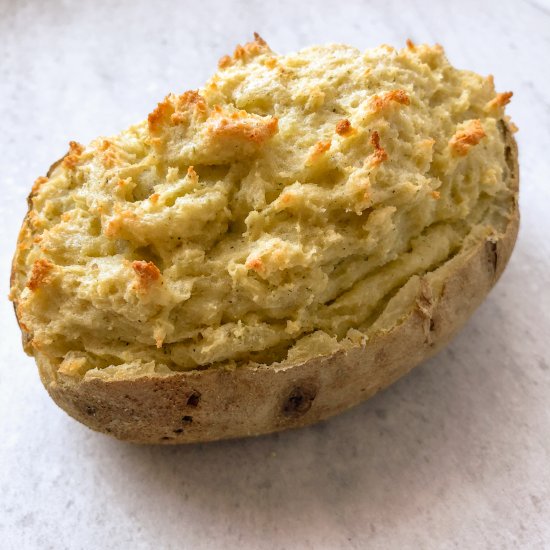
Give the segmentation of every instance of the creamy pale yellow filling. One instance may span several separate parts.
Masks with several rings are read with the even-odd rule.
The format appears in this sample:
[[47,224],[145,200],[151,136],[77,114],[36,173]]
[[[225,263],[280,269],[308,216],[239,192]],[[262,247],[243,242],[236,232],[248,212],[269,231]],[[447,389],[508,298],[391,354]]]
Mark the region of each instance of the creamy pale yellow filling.
[[85,148],[72,144],[70,155],[35,186],[30,217],[19,246],[12,297],[18,304],[19,317],[32,338],[30,349],[45,354],[68,375],[110,367],[148,371],[184,370],[213,365],[237,365],[248,362],[301,361],[364,341],[391,296],[416,276],[440,267],[466,244],[502,228],[512,194],[507,184],[503,137],[498,127],[507,98],[496,94],[491,79],[451,68],[439,47],[416,46],[400,50],[383,47],[364,52],[342,45],[315,47],[285,56],[274,55],[260,38],[221,62],[222,66],[202,90],[168,98],[145,121],[109,139],[98,139]]

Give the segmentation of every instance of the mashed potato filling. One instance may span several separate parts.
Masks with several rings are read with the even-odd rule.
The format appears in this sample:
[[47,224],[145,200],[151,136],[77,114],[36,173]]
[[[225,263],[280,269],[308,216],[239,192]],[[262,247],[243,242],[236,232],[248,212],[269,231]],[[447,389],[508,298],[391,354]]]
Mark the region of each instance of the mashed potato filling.
[[401,51],[385,46],[363,52],[345,45],[317,46],[287,55],[276,55],[259,36],[220,61],[219,69],[203,89],[167,96],[144,121],[109,139],[98,139],[85,147],[73,142],[65,158],[35,184],[16,259],[12,293],[23,328],[28,334],[27,351],[44,354],[66,375],[83,375],[114,368],[164,372],[219,366],[304,360],[366,341],[390,298],[415,277],[435,270],[476,239],[487,238],[504,220],[512,192],[506,185],[505,143],[499,126],[509,94],[496,94],[492,79],[450,67],[441,48],[410,45]]

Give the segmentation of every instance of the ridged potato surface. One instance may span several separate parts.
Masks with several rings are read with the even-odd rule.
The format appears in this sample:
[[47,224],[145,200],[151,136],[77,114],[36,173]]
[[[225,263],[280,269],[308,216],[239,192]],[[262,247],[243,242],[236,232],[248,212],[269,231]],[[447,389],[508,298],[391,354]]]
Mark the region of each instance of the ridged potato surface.
[[72,141],[67,155],[34,183],[14,260],[11,292],[27,352],[35,356],[44,385],[58,404],[88,426],[134,442],[190,442],[257,434],[307,424],[348,408],[392,382],[448,341],[489,291],[507,263],[517,233],[517,149],[504,108],[512,93],[495,93],[493,79],[451,67],[441,47],[409,44],[402,51],[385,46],[363,52],[345,45],[316,46],[288,55],[276,55],[257,34],[255,40],[220,60],[218,70],[202,89],[167,96],[144,121],[113,137],[97,139],[86,147]]

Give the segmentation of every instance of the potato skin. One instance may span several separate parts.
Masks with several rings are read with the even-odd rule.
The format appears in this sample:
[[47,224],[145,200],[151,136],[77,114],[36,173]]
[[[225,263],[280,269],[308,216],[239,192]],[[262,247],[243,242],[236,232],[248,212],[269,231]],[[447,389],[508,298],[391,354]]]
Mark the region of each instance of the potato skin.
[[[58,376],[46,357],[37,353],[36,358],[42,381],[53,400],[70,415],[90,428],[130,442],[156,444],[192,443],[256,435],[308,425],[341,412],[368,398],[397,380],[415,366],[441,349],[463,325],[500,277],[513,250],[519,225],[517,197],[519,174],[517,145],[507,126],[503,124],[506,141],[506,159],[512,179],[509,186],[517,192],[507,229],[499,240],[487,240],[454,256],[452,274],[445,279],[443,290],[438,300],[426,306],[424,295],[417,296],[416,306],[400,324],[387,331],[377,333],[367,344],[292,366],[244,366],[233,370],[221,369],[193,370],[169,375],[145,376],[129,380],[79,380]],[[21,326],[24,343],[28,337]]]

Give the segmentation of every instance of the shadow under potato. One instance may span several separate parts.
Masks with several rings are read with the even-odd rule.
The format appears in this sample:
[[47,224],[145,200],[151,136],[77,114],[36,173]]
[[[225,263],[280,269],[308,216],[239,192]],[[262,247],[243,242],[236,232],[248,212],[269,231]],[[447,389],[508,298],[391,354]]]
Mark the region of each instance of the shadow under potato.
[[[176,538],[184,517],[187,530],[192,523],[207,531],[207,524],[223,524],[232,533],[246,533],[247,540],[256,540],[259,548],[267,533],[289,543],[310,534],[321,541],[325,532],[342,533],[342,525],[366,526],[356,537],[370,537],[378,528],[401,524],[459,497],[465,487],[482,492],[505,473],[501,452],[511,425],[522,420],[508,411],[507,403],[512,400],[519,368],[511,355],[507,366],[489,361],[492,346],[513,346],[520,336],[511,325],[507,330],[505,315],[495,300],[489,299],[450,346],[388,389],[352,410],[314,426],[260,437],[175,447],[135,446],[94,435],[94,444],[102,446],[102,481],[117,493],[117,503],[138,520],[141,527],[153,533],[161,526],[172,525]],[[521,443],[510,441],[510,452]],[[491,321],[499,317],[498,326]]]

